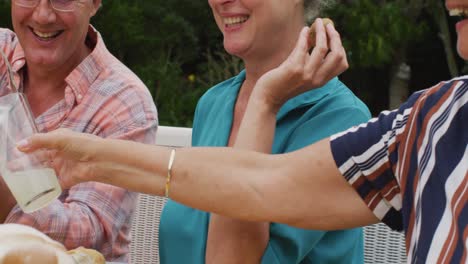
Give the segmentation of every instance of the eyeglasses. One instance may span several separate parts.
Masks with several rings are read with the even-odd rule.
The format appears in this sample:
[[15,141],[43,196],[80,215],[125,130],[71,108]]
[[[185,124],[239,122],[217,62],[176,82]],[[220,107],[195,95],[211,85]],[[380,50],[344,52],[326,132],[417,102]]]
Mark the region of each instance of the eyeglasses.
[[[71,12],[75,10],[75,3],[81,1],[79,0],[49,0],[51,5],[54,10],[64,12]],[[41,0],[13,0],[14,3],[19,6],[29,8],[33,8],[35,7],[39,4]]]

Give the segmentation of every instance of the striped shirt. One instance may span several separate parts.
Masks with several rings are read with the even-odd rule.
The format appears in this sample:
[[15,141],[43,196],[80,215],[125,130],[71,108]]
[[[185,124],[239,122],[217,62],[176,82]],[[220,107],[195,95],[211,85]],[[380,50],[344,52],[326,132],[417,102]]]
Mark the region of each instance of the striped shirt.
[[[51,131],[61,127],[109,138],[118,138],[148,143],[154,143],[157,124],[157,113],[152,98],[145,85],[133,73],[114,57],[107,50],[99,33],[90,27],[87,40],[94,48],[91,54],[84,59],[68,76],[65,80],[67,84],[64,99],[36,118],[36,124],[41,132]],[[109,260],[127,261],[129,248],[129,232],[131,219],[135,206],[137,194],[124,189],[98,183],[83,183],[64,191],[60,197],[48,207],[32,214],[25,214],[16,205],[7,217],[6,222],[26,224],[34,227],[60,242],[70,249],[81,246],[97,249]],[[0,48],[4,51],[11,62],[17,84],[20,84],[26,61],[21,47],[15,34],[7,29],[0,29]],[[7,82],[5,65],[0,61],[0,83]],[[6,88],[0,89],[0,95],[10,93]]]
[[381,113],[379,117],[367,123],[331,137],[331,147],[337,166],[346,179],[356,190],[376,216],[393,229],[404,230],[406,237],[406,244],[409,263],[467,263],[468,241],[468,108],[468,75],[448,82],[443,82],[430,89],[415,93],[405,104],[395,111]]

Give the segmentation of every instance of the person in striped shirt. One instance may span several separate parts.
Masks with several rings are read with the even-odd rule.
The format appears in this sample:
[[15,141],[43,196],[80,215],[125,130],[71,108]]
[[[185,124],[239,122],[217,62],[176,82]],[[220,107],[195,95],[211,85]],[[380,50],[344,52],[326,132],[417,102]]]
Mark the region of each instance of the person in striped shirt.
[[[0,49],[6,56],[12,68],[15,86],[9,81],[7,64],[0,58],[0,95],[16,92],[14,86],[27,96],[38,128],[42,133],[64,127],[77,131],[98,135],[102,137],[118,138],[154,144],[157,124],[157,112],[149,91],[139,78],[113,56],[107,49],[100,34],[88,23],[101,4],[100,0],[65,1],[23,0],[11,0],[11,12],[14,31],[0,28]],[[82,246],[100,251],[108,260],[123,261],[128,260],[130,237],[129,233],[131,220],[135,207],[137,194],[125,189],[99,183],[87,183],[64,189],[60,197],[49,206],[31,214],[24,213],[18,206],[0,176],[0,223],[16,223],[32,226],[65,245],[69,250]]]
[[[160,195],[169,194],[171,199],[194,208],[249,221],[267,221],[280,222],[299,227],[323,230],[334,230],[369,225],[381,221],[398,230],[404,230],[409,263],[468,263],[468,76],[462,76],[416,93],[397,110],[384,112],[377,118],[297,151],[285,154],[271,155],[229,148],[194,148],[174,150],[124,141],[107,140],[62,130],[46,134],[37,134],[18,145],[24,152],[40,148],[63,151],[57,158],[67,160],[72,168],[66,174],[68,184],[92,180],[122,186],[133,190]],[[255,111],[247,111],[239,131],[240,135],[256,140],[270,140],[274,131],[274,117],[279,105],[299,91],[281,89],[281,81],[289,83],[293,77],[301,80],[303,74],[294,75],[283,65],[256,84],[256,93],[248,103],[255,106]],[[448,0],[445,5],[452,15],[462,15],[463,19],[457,25],[459,55],[468,60],[468,20],[464,15],[468,9],[468,2],[464,0]],[[133,179],[126,178],[127,171],[138,171]],[[301,64],[293,57],[289,66]],[[128,157],[121,154],[123,149],[131,150]],[[106,176],[111,172],[115,173],[112,178]],[[78,171],[92,171],[84,175]]]

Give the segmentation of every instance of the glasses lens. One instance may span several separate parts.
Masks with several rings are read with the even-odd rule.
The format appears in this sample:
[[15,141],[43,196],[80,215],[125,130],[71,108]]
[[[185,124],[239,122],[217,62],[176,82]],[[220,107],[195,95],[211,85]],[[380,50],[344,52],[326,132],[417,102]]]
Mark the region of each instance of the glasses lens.
[[37,4],[39,0],[14,0],[14,3],[17,5],[25,7],[33,7],[37,5],[35,4]]
[[52,5],[54,9],[61,11],[73,11],[74,9],[74,0],[51,0]]

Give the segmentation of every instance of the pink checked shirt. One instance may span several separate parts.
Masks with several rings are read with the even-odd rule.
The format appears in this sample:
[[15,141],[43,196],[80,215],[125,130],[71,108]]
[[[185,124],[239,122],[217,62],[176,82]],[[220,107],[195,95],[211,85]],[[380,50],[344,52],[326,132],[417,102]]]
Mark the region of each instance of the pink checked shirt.
[[[88,42],[95,46],[92,52],[66,79],[67,86],[64,99],[35,119],[40,131],[45,132],[63,127],[108,138],[119,138],[153,144],[157,127],[157,112],[151,96],[146,87],[133,73],[114,57],[107,50],[99,33],[90,27],[88,34]],[[128,261],[130,223],[135,207],[137,195],[124,189],[98,183],[83,183],[63,192],[59,199],[44,209],[32,214],[25,214],[16,205],[5,221],[33,226],[71,249],[81,246],[95,249],[103,253],[107,260]],[[4,51],[12,65],[17,85],[21,83],[21,75],[26,63],[23,51],[15,34],[8,29],[0,29],[0,48]],[[0,59],[0,82],[7,82],[6,68]],[[0,96],[12,92],[4,89],[0,91]]]

